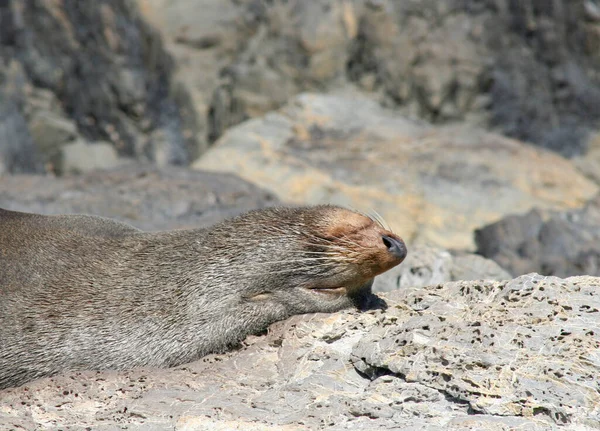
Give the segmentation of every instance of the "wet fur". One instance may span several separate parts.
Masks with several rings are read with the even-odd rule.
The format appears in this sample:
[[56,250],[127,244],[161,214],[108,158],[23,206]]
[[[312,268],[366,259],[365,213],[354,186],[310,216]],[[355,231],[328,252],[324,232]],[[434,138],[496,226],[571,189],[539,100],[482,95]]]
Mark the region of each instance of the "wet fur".
[[[169,367],[194,360],[210,352],[222,351],[275,322],[296,314],[315,312],[332,312],[351,306],[369,290],[373,276],[400,262],[389,260],[380,249],[371,249],[383,228],[362,215],[335,207],[324,206],[308,208],[275,208],[251,212],[206,229],[146,233],[123,223],[99,217],[74,215],[46,216],[0,210],[0,388],[17,386],[37,378],[69,370],[125,369],[142,366]],[[327,287],[345,286],[350,294],[337,296],[305,289],[320,284]]]

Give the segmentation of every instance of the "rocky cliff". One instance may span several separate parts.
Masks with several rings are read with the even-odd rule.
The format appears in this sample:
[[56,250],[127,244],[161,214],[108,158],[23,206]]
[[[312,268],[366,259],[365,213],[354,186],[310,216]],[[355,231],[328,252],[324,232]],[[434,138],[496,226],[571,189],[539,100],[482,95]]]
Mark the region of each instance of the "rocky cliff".
[[[139,0],[147,14],[163,30],[169,47],[181,64],[200,111],[206,112],[207,139],[214,140],[229,126],[278,108],[299,92],[334,91],[350,84],[370,94],[372,98],[408,114],[439,124],[460,120],[493,128],[509,136],[532,142],[570,156],[586,151],[586,134],[599,128],[597,113],[600,109],[600,82],[597,71],[600,66],[600,8],[596,2],[588,0],[535,1],[491,0],[411,1],[373,0],[273,1],[235,1],[169,2],[165,0]],[[193,76],[197,67],[203,71],[202,76]]]
[[193,123],[192,108],[178,93],[173,83],[174,63],[163,47],[160,34],[143,19],[135,3],[123,0],[96,2],[65,1],[59,2],[39,0],[24,2],[10,0],[0,3],[0,172],[51,172],[80,171],[115,165],[119,156],[148,160],[161,164],[187,164],[199,155]]

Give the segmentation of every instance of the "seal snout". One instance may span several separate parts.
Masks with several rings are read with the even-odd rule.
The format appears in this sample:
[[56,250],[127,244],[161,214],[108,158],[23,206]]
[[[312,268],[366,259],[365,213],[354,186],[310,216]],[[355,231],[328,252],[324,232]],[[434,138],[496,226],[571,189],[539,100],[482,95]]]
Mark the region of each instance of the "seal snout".
[[387,235],[382,235],[382,240],[389,253],[398,259],[402,260],[406,257],[407,253],[407,249],[403,241],[398,237]]

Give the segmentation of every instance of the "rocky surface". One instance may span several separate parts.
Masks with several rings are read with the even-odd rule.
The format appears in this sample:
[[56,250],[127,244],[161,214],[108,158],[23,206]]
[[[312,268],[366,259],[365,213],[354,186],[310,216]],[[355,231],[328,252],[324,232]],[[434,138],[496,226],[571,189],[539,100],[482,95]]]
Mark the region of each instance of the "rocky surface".
[[570,208],[582,205],[598,191],[598,186],[578,172],[572,163],[557,155],[507,138],[462,125],[435,127],[408,119],[358,94],[351,96],[302,94],[278,111],[246,122],[231,129],[206,153],[193,164],[195,168],[234,173],[273,192],[283,201],[305,203],[338,203],[363,210],[376,209],[392,227],[410,243],[422,242],[448,249],[474,249],[472,230],[498,220],[508,214],[524,212],[532,208]]
[[441,2],[434,0],[397,2],[393,0],[262,1],[250,0],[236,1],[204,0],[200,2],[156,0],[138,0],[146,14],[166,36],[168,48],[180,64],[181,78],[187,83],[199,112],[206,120],[203,126],[209,141],[218,137],[230,126],[278,108],[299,92],[331,91],[351,84],[370,93],[373,99],[434,123],[463,120],[498,129],[511,136],[533,142],[571,156],[585,151],[586,134],[600,127],[596,113],[600,108],[600,81],[596,72],[600,64],[600,8],[593,0],[558,0],[554,2],[497,0],[472,1],[454,0]]
[[50,214],[73,213],[91,214],[114,218],[131,224],[143,230],[161,230],[207,226],[223,219],[251,209],[274,205],[278,201],[273,195],[232,175],[192,171],[184,168],[143,165],[133,163],[112,170],[91,172],[84,175],[71,175],[58,178],[48,176],[24,175],[0,176],[0,207],[12,210]]
[[495,261],[515,275],[534,271],[547,275],[554,275],[562,277],[581,274],[600,276],[600,195],[596,195],[583,209],[559,212],[533,210],[523,215],[512,215],[476,231],[475,237],[478,247],[477,252]]
[[45,379],[0,393],[0,426],[4,429],[91,429],[262,430],[374,430],[408,429],[415,430],[547,429],[582,430],[600,429],[600,398],[597,376],[600,370],[599,344],[600,338],[598,290],[600,278],[584,277],[562,279],[531,274],[504,282],[462,281],[417,288],[411,286],[385,295],[387,310],[298,316],[272,326],[266,335],[250,337],[238,351],[208,357],[171,370],[146,369],[123,372],[82,372]]
[[408,255],[402,264],[393,268],[376,278],[372,288],[376,292],[388,292],[400,289],[421,287],[453,281],[466,280],[507,280],[513,277],[494,261],[475,254],[462,252],[454,253],[441,249],[422,245],[410,246]]
[[[160,34],[142,18],[135,3],[123,0],[84,3],[71,1],[61,2],[38,0],[26,3],[10,0],[0,3],[0,171],[10,172],[49,171],[61,173],[70,169],[62,166],[62,159],[81,155],[82,147],[74,149],[68,144],[83,140],[89,141],[89,159],[102,158],[101,165],[105,166],[115,158],[115,153],[161,164],[187,164],[199,155],[192,104],[187,103],[175,84],[172,58],[164,51]],[[114,151],[98,153],[96,141],[110,142]]]

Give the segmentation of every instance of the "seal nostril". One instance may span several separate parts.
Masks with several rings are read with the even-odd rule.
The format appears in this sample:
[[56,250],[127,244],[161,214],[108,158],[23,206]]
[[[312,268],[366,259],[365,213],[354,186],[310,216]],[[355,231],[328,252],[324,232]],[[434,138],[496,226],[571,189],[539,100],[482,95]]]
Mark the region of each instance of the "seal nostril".
[[392,243],[390,242],[389,237],[388,237],[384,235],[382,238],[383,242],[386,247],[386,248],[390,249],[392,247]]
[[382,240],[384,244],[390,253],[396,257],[400,259],[405,259],[407,252],[406,247],[404,243],[401,239],[385,235],[382,235]]

